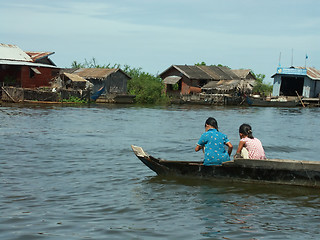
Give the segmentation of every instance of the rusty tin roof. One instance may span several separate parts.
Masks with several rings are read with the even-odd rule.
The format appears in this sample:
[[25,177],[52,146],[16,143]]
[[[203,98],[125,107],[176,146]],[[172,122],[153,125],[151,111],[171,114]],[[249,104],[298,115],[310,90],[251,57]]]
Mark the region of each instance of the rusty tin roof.
[[36,52],[26,51],[25,53],[29,55],[33,62],[35,62],[42,59],[47,57],[55,53],[53,52]]
[[320,70],[314,68],[308,67],[307,70],[307,75],[312,79],[316,80],[320,80]]

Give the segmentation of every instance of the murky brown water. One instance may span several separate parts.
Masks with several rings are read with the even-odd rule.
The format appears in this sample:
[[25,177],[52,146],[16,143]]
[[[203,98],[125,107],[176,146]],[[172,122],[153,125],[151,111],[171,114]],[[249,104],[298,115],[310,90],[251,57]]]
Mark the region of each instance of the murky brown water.
[[139,145],[152,155],[171,160],[199,160],[203,155],[194,152],[194,146],[204,129],[204,120],[211,115],[218,120],[220,131],[225,132],[235,147],[239,141],[238,126],[245,121],[253,126],[254,135],[262,141],[268,157],[319,161],[320,151],[318,137],[320,133],[319,123],[320,109],[246,108],[204,107],[187,106],[149,107],[102,105],[81,106],[1,106],[0,117],[0,190],[0,239],[204,239],[316,239],[320,237],[320,198],[319,189],[273,185],[230,183],[226,182],[183,178],[166,178],[158,177],[135,157],[130,148],[131,144]]

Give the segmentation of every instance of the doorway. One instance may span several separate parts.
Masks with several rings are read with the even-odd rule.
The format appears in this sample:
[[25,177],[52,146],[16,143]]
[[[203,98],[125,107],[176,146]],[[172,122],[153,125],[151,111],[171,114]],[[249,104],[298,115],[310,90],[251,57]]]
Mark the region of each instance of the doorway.
[[282,77],[281,80],[280,95],[289,96],[296,96],[296,90],[300,96],[302,95],[304,82],[304,77]]

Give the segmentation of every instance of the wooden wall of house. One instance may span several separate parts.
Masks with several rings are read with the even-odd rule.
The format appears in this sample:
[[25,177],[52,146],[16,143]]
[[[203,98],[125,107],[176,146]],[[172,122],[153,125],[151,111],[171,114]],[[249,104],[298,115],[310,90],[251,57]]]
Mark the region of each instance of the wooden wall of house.
[[[57,69],[42,67],[38,67],[22,66],[21,69],[21,87],[24,88],[34,88],[46,86],[50,86],[50,83],[51,79],[57,76],[59,70]],[[32,68],[36,68],[41,74],[35,73],[32,69]]]
[[21,102],[27,100],[41,101],[54,102],[58,102],[64,99],[69,99],[70,97],[85,98],[89,100],[89,91],[68,90],[68,89],[61,90],[59,93],[50,91],[45,91],[30,89],[23,88],[9,87],[4,87],[4,92],[1,97],[1,100],[7,102]]
[[315,81],[315,85],[314,89],[315,89],[314,93],[314,97],[316,97],[320,98],[320,81],[318,80]]
[[309,98],[310,97],[314,97],[314,81],[308,78],[309,77],[304,77],[304,82],[302,96],[305,97]]
[[105,86],[105,81],[101,80],[101,79],[85,78],[87,80],[91,83],[93,84],[93,85],[92,89],[93,93],[98,91],[101,87]]
[[106,89],[108,93],[125,94],[127,93],[127,81],[129,80],[127,76],[120,71],[118,71],[111,74],[107,77],[106,84]]
[[182,77],[181,82],[181,87],[180,94],[184,95],[189,94],[190,94],[190,86],[192,86],[191,80],[189,79],[176,69],[172,67],[166,73],[161,76],[162,78],[163,79],[164,79],[169,76],[178,76]]
[[21,66],[7,65],[1,65],[0,68],[0,81],[2,87],[2,85],[9,86],[20,86],[21,72]]
[[190,89],[189,84],[190,86],[190,80],[184,77],[180,80],[182,81],[181,94],[183,95],[190,94]]
[[274,77],[273,90],[272,95],[275,96],[280,96],[281,79],[280,75],[275,75]]
[[93,92],[97,92],[100,88],[104,86],[105,88],[105,93],[108,94],[112,93],[123,94],[127,94],[127,81],[129,80],[127,76],[119,71],[116,72],[109,75],[104,79],[99,79],[85,78],[93,84]]

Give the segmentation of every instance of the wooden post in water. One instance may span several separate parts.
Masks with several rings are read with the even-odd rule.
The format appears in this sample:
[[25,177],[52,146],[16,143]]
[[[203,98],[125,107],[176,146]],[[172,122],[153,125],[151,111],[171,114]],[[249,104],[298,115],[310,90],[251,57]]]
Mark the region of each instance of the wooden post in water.
[[302,100],[297,91],[295,91],[298,97],[298,98],[300,101],[303,107],[305,107],[305,106]]
[[5,91],[7,90],[3,87],[1,87],[2,89],[13,102],[16,103],[17,101],[7,92],[9,91]]

